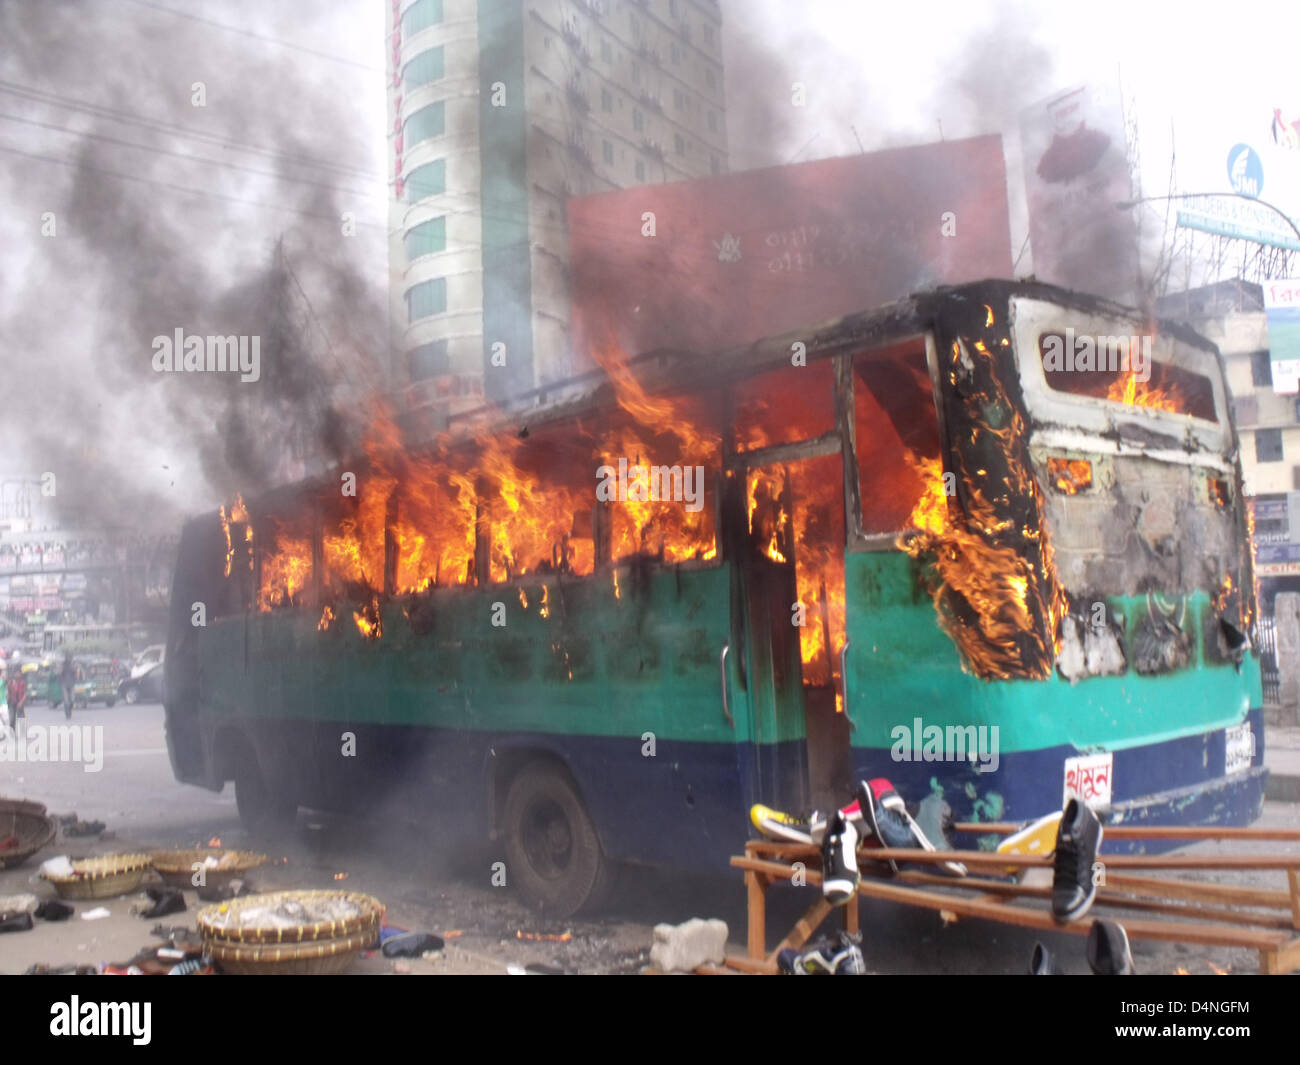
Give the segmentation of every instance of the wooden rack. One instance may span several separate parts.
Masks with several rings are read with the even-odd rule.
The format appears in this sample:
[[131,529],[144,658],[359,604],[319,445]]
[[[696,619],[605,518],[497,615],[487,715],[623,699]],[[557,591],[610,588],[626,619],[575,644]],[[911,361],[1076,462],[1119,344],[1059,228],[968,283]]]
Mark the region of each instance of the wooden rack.
[[[1124,918],[1122,923],[1130,938],[1254,949],[1259,953],[1261,970],[1269,975],[1300,970],[1300,852],[1292,854],[1168,855],[1101,855],[1105,884],[1099,886],[1093,912],[1105,908],[1141,911],[1150,917]],[[857,853],[864,872],[857,894],[939,911],[946,919],[975,918],[1040,930],[1086,935],[1095,919],[1091,916],[1065,925],[1055,922],[1050,911],[1050,887],[1018,883],[1005,875],[1009,869],[1052,868],[1052,856],[1015,856],[988,852],[861,848]],[[809,887],[822,884],[820,849],[812,845],[753,839],[730,864],[744,871],[748,901],[747,955],[727,957],[726,965],[736,971],[776,973],[779,950],[803,946],[834,908],[820,896],[772,951],[766,949],[766,891],[773,882],[791,882],[798,874]],[[1300,842],[1300,831],[1278,829],[1129,826],[1106,826],[1106,840],[1175,839],[1185,841]],[[1287,890],[1279,891],[1171,877],[1134,875],[1153,870],[1237,871],[1272,870],[1286,873]],[[883,878],[864,871],[890,857],[901,864],[928,866],[948,861],[962,862],[970,872],[962,878],[911,869]],[[956,831],[1006,835],[1021,827],[1002,824],[958,824]],[[851,933],[859,930],[857,900],[842,907],[844,926]]]

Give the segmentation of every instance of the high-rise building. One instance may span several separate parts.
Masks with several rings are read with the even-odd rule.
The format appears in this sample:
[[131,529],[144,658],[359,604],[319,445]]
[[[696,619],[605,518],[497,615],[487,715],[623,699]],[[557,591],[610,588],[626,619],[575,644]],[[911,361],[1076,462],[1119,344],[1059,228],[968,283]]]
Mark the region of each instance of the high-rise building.
[[388,108],[392,188],[390,261],[394,365],[399,405],[416,433],[433,431],[451,414],[570,377],[579,367],[569,341],[567,198],[638,185],[706,176],[727,171],[720,14],[717,0],[390,0],[388,12]]

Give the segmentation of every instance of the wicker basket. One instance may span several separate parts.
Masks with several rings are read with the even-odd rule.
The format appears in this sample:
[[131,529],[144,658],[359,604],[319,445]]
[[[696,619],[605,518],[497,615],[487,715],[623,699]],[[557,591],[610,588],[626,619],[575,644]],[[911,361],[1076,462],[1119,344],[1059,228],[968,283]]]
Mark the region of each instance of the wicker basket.
[[17,845],[0,852],[0,869],[17,867],[54,839],[57,834],[57,822],[47,814],[45,806],[39,803],[9,799],[0,799],[0,841],[12,837],[17,838]]
[[256,975],[327,975],[341,972],[350,966],[364,950],[372,945],[376,936],[368,930],[332,939],[283,944],[265,943],[245,944],[219,940],[206,940],[205,950],[222,973]]
[[227,856],[229,864],[218,867],[204,867],[204,877],[207,887],[223,888],[230,880],[243,877],[250,870],[264,864],[268,859],[267,855],[249,851],[198,848],[181,850],[157,851],[151,854],[153,867],[169,886],[185,889],[193,886],[194,863],[201,863],[209,856],[219,859]]
[[142,854],[121,854],[73,861],[74,874],[70,876],[55,876],[44,873],[40,874],[52,884],[61,898],[77,900],[104,899],[129,894],[137,889],[152,864],[149,856]]
[[[332,940],[358,935],[366,936],[367,945],[376,941],[386,912],[382,903],[370,896],[358,893],[322,890],[293,890],[246,896],[227,902],[206,907],[197,913],[197,923],[205,943],[219,942],[232,945],[277,944],[298,944]],[[250,910],[296,903],[305,906],[340,901],[353,904],[356,914],[335,919],[301,923],[285,927],[239,923],[240,915]]]

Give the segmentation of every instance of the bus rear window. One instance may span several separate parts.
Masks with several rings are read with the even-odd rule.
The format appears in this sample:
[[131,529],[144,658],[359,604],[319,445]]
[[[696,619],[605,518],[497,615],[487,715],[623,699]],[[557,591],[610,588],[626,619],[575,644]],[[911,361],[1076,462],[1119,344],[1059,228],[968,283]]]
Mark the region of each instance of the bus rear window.
[[1040,335],[1038,346],[1046,383],[1055,391],[1101,399],[1147,409],[1182,414],[1214,423],[1218,421],[1212,383],[1207,377],[1188,369],[1152,358],[1149,343],[1139,349],[1140,337],[1098,337],[1051,332]]

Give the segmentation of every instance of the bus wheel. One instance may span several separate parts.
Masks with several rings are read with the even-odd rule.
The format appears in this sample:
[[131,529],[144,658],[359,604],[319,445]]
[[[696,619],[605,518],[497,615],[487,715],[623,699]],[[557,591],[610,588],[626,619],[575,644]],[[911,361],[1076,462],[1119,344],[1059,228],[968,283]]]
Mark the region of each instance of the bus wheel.
[[539,761],[524,768],[512,781],[506,797],[503,816],[508,874],[537,909],[558,918],[600,905],[612,878],[610,863],[603,854],[595,828],[568,774],[558,767]]
[[237,809],[241,822],[247,831],[255,835],[271,835],[282,833],[292,826],[296,818],[297,804],[294,800],[274,792],[263,776],[255,756],[251,750],[246,749],[238,765],[235,775],[235,788]]

